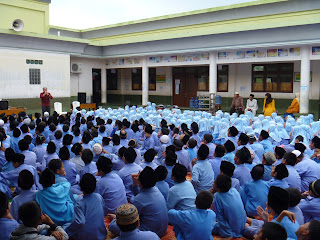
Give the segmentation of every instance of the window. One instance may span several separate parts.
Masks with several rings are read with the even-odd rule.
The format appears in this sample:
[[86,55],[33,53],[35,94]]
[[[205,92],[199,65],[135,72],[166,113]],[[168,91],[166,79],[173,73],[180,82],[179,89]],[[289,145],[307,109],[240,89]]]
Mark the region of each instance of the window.
[[227,65],[218,65],[217,75],[217,91],[220,92],[228,92],[228,80],[229,66]]
[[278,63],[276,64],[266,64],[252,65],[252,91],[255,92],[293,92],[293,73],[294,63]]
[[[142,90],[142,69],[132,69],[132,90]],[[154,91],[156,90],[156,68],[149,68],[149,90]]]
[[198,81],[198,91],[209,91],[209,68],[206,66],[202,67],[199,67],[195,68],[195,73],[197,77]]
[[34,84],[38,85],[41,84],[41,78],[40,69],[29,69],[29,82],[30,84]]
[[117,76],[117,70],[115,69],[108,69],[106,70],[107,72],[107,90],[117,90],[117,85],[118,81]]

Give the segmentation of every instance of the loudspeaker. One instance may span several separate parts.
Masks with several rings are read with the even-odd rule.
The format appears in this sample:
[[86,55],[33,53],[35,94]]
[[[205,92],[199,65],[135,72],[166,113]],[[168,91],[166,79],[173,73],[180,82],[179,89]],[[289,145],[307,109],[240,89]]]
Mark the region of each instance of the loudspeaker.
[[7,110],[8,108],[8,101],[0,101],[0,110]]
[[22,31],[22,30],[24,26],[24,24],[22,20],[18,19],[17,19],[13,21],[11,25],[11,29],[13,29],[13,30],[18,32]]
[[86,93],[84,92],[78,92],[78,100],[81,104],[85,104],[86,102]]

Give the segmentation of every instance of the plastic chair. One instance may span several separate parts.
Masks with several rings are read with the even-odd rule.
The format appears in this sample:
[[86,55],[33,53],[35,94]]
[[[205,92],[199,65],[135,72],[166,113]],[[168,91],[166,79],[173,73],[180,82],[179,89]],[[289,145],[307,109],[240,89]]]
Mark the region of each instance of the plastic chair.
[[80,107],[80,102],[78,101],[74,101],[72,102],[73,110],[76,110],[77,107]]
[[60,115],[67,114],[67,112],[62,112],[62,103],[60,102],[55,102],[54,105],[54,110]]

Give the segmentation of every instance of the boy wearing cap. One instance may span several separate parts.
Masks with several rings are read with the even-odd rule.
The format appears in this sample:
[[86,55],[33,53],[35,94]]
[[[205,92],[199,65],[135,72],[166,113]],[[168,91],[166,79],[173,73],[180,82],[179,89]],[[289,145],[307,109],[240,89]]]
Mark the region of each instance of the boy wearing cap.
[[163,153],[164,153],[167,146],[169,146],[169,143],[170,139],[168,135],[163,135],[160,137],[160,141],[161,145],[158,152],[157,157],[155,159],[155,163],[159,165],[164,165],[164,162],[165,158],[163,157]]
[[197,153],[197,161],[196,161],[192,170],[191,177],[192,175],[192,181],[191,181],[194,187],[196,192],[198,193],[203,190],[205,191],[209,191],[213,183],[215,174],[214,173],[212,169],[211,165],[207,159],[207,157],[209,153],[209,149],[206,145],[202,144],[199,149]]
[[232,101],[232,103],[230,107],[230,114],[234,114],[232,113],[237,112],[238,114],[239,115],[244,113],[244,111],[245,107],[244,109],[243,99],[239,94],[239,92],[235,92],[234,97]]
[[273,164],[276,162],[276,159],[273,153],[271,152],[267,152],[263,154],[262,163],[264,166],[264,175],[263,180],[268,181],[272,179],[271,173]]
[[0,239],[7,240],[11,239],[10,238],[10,233],[16,229],[19,225],[19,223],[14,219],[13,218],[10,213],[10,207],[7,196],[2,192],[0,192]]
[[273,148],[272,143],[268,140],[269,136],[269,133],[267,131],[263,130],[262,130],[259,136],[259,140],[261,145],[263,146],[264,150],[264,152],[273,152]]
[[206,191],[200,191],[197,196],[195,202],[196,206],[196,210],[188,211],[178,211],[174,209],[169,210],[169,214],[168,212],[170,222],[174,225],[175,230],[175,234],[178,239],[192,240],[197,239],[207,239],[213,240],[212,231],[216,223],[216,215],[210,208],[213,201],[213,196],[210,192]]
[[138,240],[136,239],[143,240],[160,240],[160,239],[157,234],[154,233],[150,231],[141,231],[138,229],[140,224],[138,211],[136,207],[134,205],[130,204],[124,204],[119,207],[116,212],[116,223],[120,230],[120,236],[114,239],[117,240]]
[[188,172],[191,172],[192,170],[192,166],[190,160],[189,161],[190,157],[189,154],[187,150],[183,149],[183,142],[180,140],[176,139],[173,141],[173,145],[175,148],[175,152],[177,156],[177,162],[185,166],[186,167]]

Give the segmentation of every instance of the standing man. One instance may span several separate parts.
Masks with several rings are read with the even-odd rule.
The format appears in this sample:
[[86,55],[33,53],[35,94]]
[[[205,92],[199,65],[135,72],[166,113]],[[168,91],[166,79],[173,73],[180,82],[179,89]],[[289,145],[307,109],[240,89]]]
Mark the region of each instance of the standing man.
[[46,86],[45,88],[44,86],[43,91],[40,95],[42,106],[42,114],[43,116],[44,112],[48,112],[50,115],[50,99],[52,99],[53,98],[51,94],[48,92]]
[[233,114],[231,113],[237,112],[238,114],[239,115],[243,113],[244,113],[244,109],[243,98],[238,94],[240,93],[236,92],[235,93],[230,109],[230,114]]

